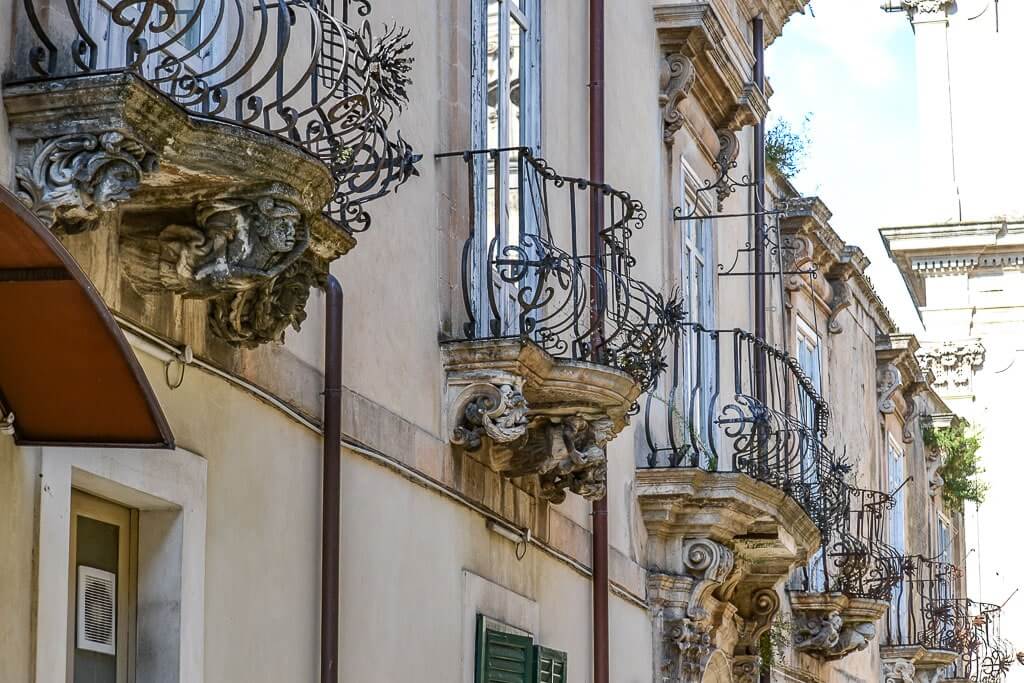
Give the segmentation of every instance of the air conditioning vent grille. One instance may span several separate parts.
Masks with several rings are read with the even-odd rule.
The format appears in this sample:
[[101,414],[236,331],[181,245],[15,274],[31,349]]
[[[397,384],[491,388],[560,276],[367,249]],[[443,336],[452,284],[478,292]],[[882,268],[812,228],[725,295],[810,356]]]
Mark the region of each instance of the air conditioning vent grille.
[[79,566],[78,571],[77,627],[77,648],[113,655],[116,651],[116,574],[91,567]]

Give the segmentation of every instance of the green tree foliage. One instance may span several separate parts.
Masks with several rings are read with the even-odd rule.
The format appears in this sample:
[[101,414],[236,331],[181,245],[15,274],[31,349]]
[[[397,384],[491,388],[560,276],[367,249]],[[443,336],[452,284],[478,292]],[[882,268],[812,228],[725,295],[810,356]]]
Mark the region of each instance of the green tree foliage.
[[939,450],[946,457],[940,473],[944,481],[943,496],[947,504],[962,512],[964,501],[982,503],[989,486],[980,477],[984,473],[978,453],[981,445],[981,436],[979,432],[969,428],[967,421],[959,420],[948,428],[926,429],[923,434],[925,443],[928,447]]
[[780,119],[768,130],[765,136],[765,146],[766,164],[788,179],[792,179],[801,169],[810,141],[807,129],[812,116],[808,114],[805,118],[800,131],[794,131],[788,121]]

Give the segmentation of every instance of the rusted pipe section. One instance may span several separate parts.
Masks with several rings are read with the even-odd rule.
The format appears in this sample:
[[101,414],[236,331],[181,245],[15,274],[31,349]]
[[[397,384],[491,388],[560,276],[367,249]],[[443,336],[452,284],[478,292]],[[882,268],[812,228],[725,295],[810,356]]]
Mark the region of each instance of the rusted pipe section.
[[[593,633],[594,683],[609,683],[609,639],[608,606],[609,595],[608,558],[607,497],[592,503]],[[590,180],[597,184],[604,183],[605,175],[604,28],[604,0],[590,0],[589,55],[590,82],[589,103],[589,148]],[[597,253],[602,243],[601,235],[603,212],[603,199],[596,190],[592,192],[590,238],[593,252]],[[591,286],[592,308],[597,330],[603,331],[603,311],[598,310],[596,287]]]
[[322,530],[320,683],[338,683],[339,624],[340,503],[341,409],[343,316],[343,290],[337,279],[329,274],[326,289],[325,370],[324,384]]

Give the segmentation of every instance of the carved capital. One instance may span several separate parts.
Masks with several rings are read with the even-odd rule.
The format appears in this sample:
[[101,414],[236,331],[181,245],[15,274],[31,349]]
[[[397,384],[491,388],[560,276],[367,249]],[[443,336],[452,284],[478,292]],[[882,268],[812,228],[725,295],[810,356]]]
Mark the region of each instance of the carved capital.
[[916,354],[920,363],[934,374],[933,387],[939,392],[945,394],[964,394],[973,392],[973,377],[977,369],[983,365],[985,357],[985,348],[979,339],[958,342],[947,342],[921,350]]
[[671,144],[675,134],[683,126],[683,117],[678,108],[683,99],[687,97],[692,87],[696,77],[696,70],[690,58],[679,52],[667,53],[662,63],[659,78],[660,91],[659,96],[659,105],[662,111],[663,125],[663,138],[666,143]]
[[663,680],[667,683],[700,683],[706,663],[714,649],[712,642],[712,625],[705,621],[698,621],[688,618],[664,622],[664,639],[662,665]]
[[882,679],[883,683],[916,683],[915,673],[916,673],[913,663],[904,659],[883,659],[882,664]]
[[28,159],[16,166],[15,173],[18,195],[42,221],[54,229],[60,229],[68,233],[77,233],[96,229],[103,214],[113,211],[137,190],[144,174],[157,170],[157,158],[138,141],[116,131],[72,134],[37,140],[28,153]]

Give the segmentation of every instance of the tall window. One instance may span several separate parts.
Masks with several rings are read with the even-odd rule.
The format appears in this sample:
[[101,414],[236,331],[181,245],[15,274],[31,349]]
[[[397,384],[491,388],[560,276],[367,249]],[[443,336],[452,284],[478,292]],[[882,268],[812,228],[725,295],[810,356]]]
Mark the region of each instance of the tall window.
[[[906,476],[906,464],[903,450],[890,434],[887,439],[886,478],[888,491],[894,492],[894,503],[890,512],[889,523],[889,543],[901,557],[907,554],[906,526],[906,510],[905,491],[902,487]],[[906,632],[908,621],[908,605],[906,600],[900,600],[897,610],[890,610],[890,618],[899,619],[899,624],[904,626],[902,630],[893,629],[893,632]],[[896,595],[908,593],[909,587],[905,585]]]
[[[820,338],[812,328],[801,320],[797,318],[797,361],[804,374],[808,377],[815,392],[820,396],[822,392],[822,383]],[[811,439],[801,439],[801,467],[803,471],[803,480],[808,483],[817,481],[817,443]],[[820,548],[809,562],[809,572],[812,589],[823,590],[825,581],[825,562],[824,549]],[[800,391],[798,405],[800,424],[814,429],[816,417],[816,406],[812,397]]]
[[[679,232],[678,276],[679,294],[687,308],[687,321],[712,330],[717,325],[713,234],[711,218],[701,217],[707,208],[699,203],[696,193],[697,179],[684,162],[681,175],[684,180],[681,194],[683,214],[694,218],[676,222]],[[710,401],[716,390],[714,347],[708,334],[691,334],[681,348],[682,358],[677,359],[684,371],[680,388],[690,395],[677,397],[676,406],[689,406],[691,396],[694,403],[692,413],[695,417],[705,415]],[[701,440],[713,437],[705,433],[707,427],[698,420],[693,425],[689,424],[690,415],[679,416],[682,425],[701,436]],[[711,452],[701,452],[702,460],[697,464],[706,468],[713,464],[704,460]],[[683,433],[685,443],[690,436]]]
[[[526,147],[536,151],[540,142],[540,21],[539,0],[474,0],[472,116],[472,138],[474,148],[504,149]],[[530,192],[537,188],[521,187],[519,153],[505,150],[496,156],[477,155],[474,171],[474,183],[476,254],[475,262],[477,299],[475,311],[487,312],[485,282],[482,272],[488,261],[488,253],[497,254],[504,246],[524,244],[528,251],[534,247],[523,235],[536,232]],[[512,311],[501,311],[505,333],[515,333],[516,317]],[[490,322],[481,314],[479,322],[484,334],[490,327]],[[512,296],[500,296],[503,305],[510,305]]]

